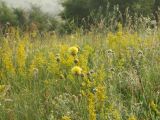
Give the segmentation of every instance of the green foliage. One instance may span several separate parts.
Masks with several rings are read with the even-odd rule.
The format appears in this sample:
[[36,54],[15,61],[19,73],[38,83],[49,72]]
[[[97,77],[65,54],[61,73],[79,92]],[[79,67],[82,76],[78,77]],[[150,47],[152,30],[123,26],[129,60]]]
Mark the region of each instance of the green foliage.
[[49,23],[48,25],[49,17],[49,15],[42,12],[40,8],[35,6],[32,6],[29,16],[29,24],[33,24],[32,23],[36,24],[36,26],[37,26],[39,30],[48,29],[49,25],[48,27]]
[[153,7],[154,0],[133,0],[135,1],[127,0],[122,0],[124,1],[120,0],[116,0],[112,1],[114,0],[109,0],[109,1],[111,4],[113,6],[117,4],[118,4],[121,12],[124,13],[125,13],[126,8],[128,7],[132,13],[132,14],[136,12],[139,14],[146,15],[147,15],[151,14],[152,10],[152,5]]
[[27,13],[21,9],[16,9],[18,8],[14,9],[14,14],[16,15],[17,19],[18,25],[21,26],[21,27],[26,25],[27,23]]
[[87,5],[87,0],[76,0],[78,1],[73,0],[69,0],[67,1],[62,3],[62,5],[65,9],[61,14],[62,18],[64,19],[68,19],[72,21],[73,19],[74,21],[77,25],[80,25],[82,23],[82,19],[86,17],[87,15],[88,17],[89,12],[88,3]]
[[31,28],[28,28],[32,26],[33,23],[37,28],[38,30],[42,31],[55,30],[57,26],[57,21],[54,17],[53,15],[49,15],[48,13],[44,13],[39,7],[35,6],[32,5],[30,10],[25,10],[18,8],[11,8],[7,6],[4,2],[0,2],[0,23],[4,28],[5,29],[5,26],[7,22],[10,23],[11,26],[19,26],[21,29],[26,30]]
[[0,24],[5,24],[6,22],[10,22],[11,24],[15,24],[16,26],[17,22],[17,19],[16,21],[17,17],[14,13],[13,10],[6,6],[6,4],[2,2],[1,4],[0,2]]
[[160,31],[143,31],[145,34],[137,34],[137,32],[130,32],[123,29],[121,24],[119,24],[118,32],[104,34],[101,32],[89,32],[85,34],[80,31],[75,31],[75,34],[61,36],[44,32],[44,36],[40,36],[37,34],[34,38],[30,33],[18,31],[15,29],[8,33],[8,36],[1,38],[0,45],[0,120],[8,120],[12,119],[17,120],[94,120],[160,120],[160,90],[159,72],[160,70],[160,59],[159,55],[160,51]]
[[[116,19],[116,21],[121,22],[125,24],[128,22],[128,17],[129,15],[133,22],[134,20],[134,16],[138,17],[143,16],[148,17],[148,16],[152,17],[153,9],[153,8],[157,8],[159,6],[158,1],[158,0],[154,1],[156,0],[75,0],[67,0],[63,2],[62,5],[64,7],[64,11],[62,11],[61,15],[64,20],[74,20],[74,23],[78,26],[85,26],[85,27],[89,25],[95,24],[95,20],[97,24],[98,23],[102,20],[105,19],[104,21],[107,26],[108,27],[111,23],[111,21],[115,21],[115,17]],[[156,9],[155,9],[156,11],[158,10]]]

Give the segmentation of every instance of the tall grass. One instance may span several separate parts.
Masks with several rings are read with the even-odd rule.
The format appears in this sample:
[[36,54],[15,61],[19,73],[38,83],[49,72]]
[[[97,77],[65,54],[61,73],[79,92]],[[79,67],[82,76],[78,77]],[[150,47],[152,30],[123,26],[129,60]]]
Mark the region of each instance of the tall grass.
[[60,120],[160,120],[160,72],[160,35],[158,30],[145,31],[140,34],[136,32],[130,32],[122,28],[121,24],[119,24],[118,31],[113,33],[112,32],[102,33],[94,30],[83,35],[81,31],[79,31],[74,34],[61,36],[54,34],[45,33],[42,37],[36,33],[32,34],[28,33],[20,33],[20,31],[12,28],[6,36],[0,38],[0,119],[3,120]]

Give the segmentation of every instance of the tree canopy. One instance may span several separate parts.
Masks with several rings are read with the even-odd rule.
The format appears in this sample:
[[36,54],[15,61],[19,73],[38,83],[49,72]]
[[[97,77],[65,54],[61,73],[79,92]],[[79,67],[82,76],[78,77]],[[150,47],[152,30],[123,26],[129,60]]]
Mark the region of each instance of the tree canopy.
[[160,6],[160,1],[158,0],[67,0],[62,3],[64,10],[61,14],[62,18],[66,20],[66,19],[70,20],[74,20],[75,24],[80,25],[82,25],[84,19],[87,20],[91,13],[97,14],[101,14],[101,16],[107,17],[109,11],[112,15],[113,13],[113,12],[116,8],[121,13],[123,21],[125,22],[125,13],[127,8],[128,8],[130,17],[131,16],[134,16],[135,13],[140,16],[141,15],[146,16],[150,16],[155,12],[153,11],[157,11],[159,6]]

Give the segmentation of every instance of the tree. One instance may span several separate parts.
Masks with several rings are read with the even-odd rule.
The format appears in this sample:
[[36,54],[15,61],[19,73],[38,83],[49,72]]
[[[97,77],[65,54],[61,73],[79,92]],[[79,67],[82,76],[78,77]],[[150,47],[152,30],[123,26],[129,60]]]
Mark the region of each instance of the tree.
[[153,8],[153,13],[157,22],[157,25],[159,25],[160,17],[159,19],[160,16],[159,11],[160,13],[160,8],[159,10],[160,4],[160,0],[155,0]]
[[[68,19],[72,21],[73,19],[76,25],[77,24],[79,26],[83,25],[83,20],[87,21],[91,13],[98,14],[102,14],[100,15],[105,17],[109,14],[107,13],[110,12],[112,13],[117,5],[119,6],[119,10],[122,15],[123,21],[124,23],[125,21],[125,14],[126,8],[129,8],[129,14],[133,17],[136,12],[138,15],[142,15],[147,16],[151,14],[152,13],[152,9],[154,1],[155,0],[67,0],[63,2],[62,5],[64,8],[64,10],[61,15],[63,19],[68,20]],[[90,18],[89,20],[88,23],[93,23],[91,22],[90,22]],[[156,0],[158,1],[160,0]],[[108,7],[109,5],[109,9]]]
[[61,17],[66,20],[67,19],[70,21],[74,20],[74,21],[78,26],[81,25],[82,21],[82,19],[87,17],[89,14],[88,1],[86,0],[68,0],[62,3],[63,8],[64,6],[64,10],[61,14]]
[[4,31],[9,26],[5,23],[8,23],[12,26],[17,26],[24,30],[31,30],[28,28],[30,28],[34,26],[39,30],[41,31],[45,30],[47,31],[52,30],[50,31],[55,30],[58,23],[54,16],[47,14],[49,13],[44,13],[39,7],[32,5],[30,10],[25,10],[18,8],[12,8],[8,6],[3,2],[0,2],[0,27],[1,31]]
[[17,20],[18,26],[25,29],[26,25],[27,27],[28,21],[28,15],[30,14],[22,9],[16,8],[14,10],[14,14],[17,16]]
[[17,17],[14,13],[13,10],[6,6],[7,5],[3,2],[0,2],[0,23],[2,24],[6,24],[8,22],[13,25],[16,25],[17,23]]

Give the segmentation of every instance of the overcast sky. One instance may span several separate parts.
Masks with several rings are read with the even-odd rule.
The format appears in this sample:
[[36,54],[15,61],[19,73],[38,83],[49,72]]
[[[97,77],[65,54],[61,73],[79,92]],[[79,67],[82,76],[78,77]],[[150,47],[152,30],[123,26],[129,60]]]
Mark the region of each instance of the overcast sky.
[[1,0],[7,3],[7,5],[14,7],[18,7],[26,9],[30,8],[30,4],[34,4],[40,6],[44,12],[48,12],[53,14],[57,14],[61,9],[62,11],[62,7],[58,3],[59,0]]

